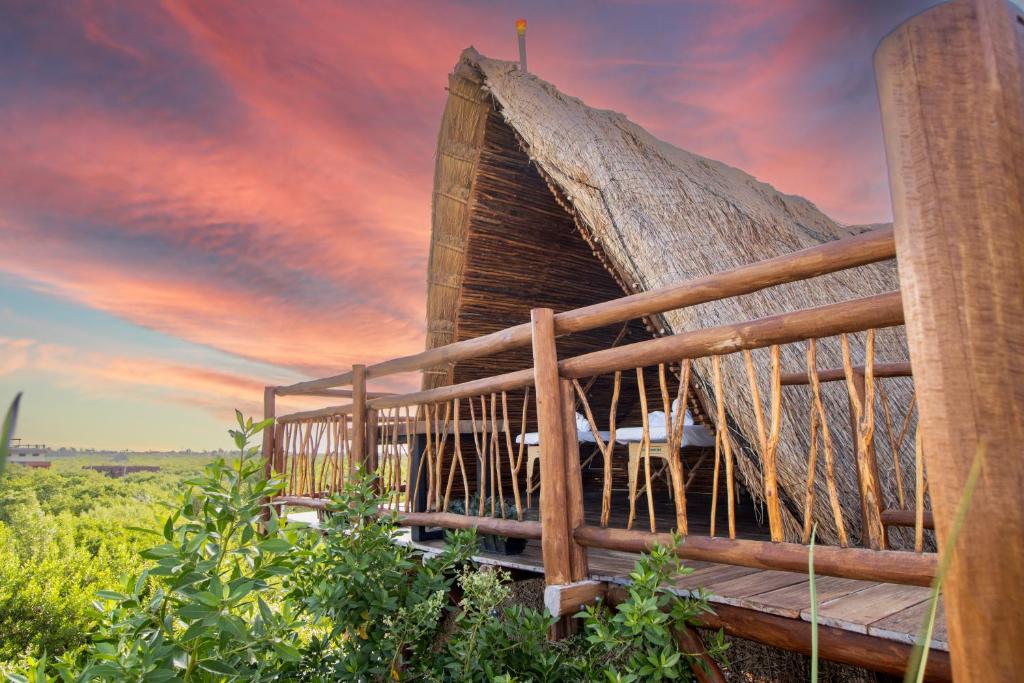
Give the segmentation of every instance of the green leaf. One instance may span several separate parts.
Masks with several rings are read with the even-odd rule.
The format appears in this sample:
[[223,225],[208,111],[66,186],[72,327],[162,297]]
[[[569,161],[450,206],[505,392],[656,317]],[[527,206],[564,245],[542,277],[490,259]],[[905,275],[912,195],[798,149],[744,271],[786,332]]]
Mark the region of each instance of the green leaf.
[[273,643],[273,648],[280,657],[286,661],[293,662],[301,660],[301,653],[293,645],[278,641]]
[[279,553],[286,552],[292,550],[293,544],[285,539],[279,538],[274,538],[262,542],[257,546],[262,552]]
[[230,676],[239,676],[238,672],[235,668],[224,662],[214,659],[210,659],[206,660],[198,661],[198,666],[203,669],[212,673]]
[[155,559],[153,560],[176,556],[178,553],[178,549],[174,546],[168,543],[167,543],[144,550],[139,555],[145,559]]
[[99,590],[96,594],[99,599],[108,600],[120,602],[128,600],[128,596],[119,592],[107,590]]

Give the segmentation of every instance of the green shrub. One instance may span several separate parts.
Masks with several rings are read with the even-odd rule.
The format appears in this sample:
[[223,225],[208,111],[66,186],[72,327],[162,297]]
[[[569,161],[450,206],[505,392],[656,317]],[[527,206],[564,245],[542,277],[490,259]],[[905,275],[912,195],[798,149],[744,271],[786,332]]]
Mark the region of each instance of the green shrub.
[[[637,563],[628,599],[614,611],[600,604],[581,613],[583,634],[567,642],[551,643],[545,638],[554,618],[510,602],[509,574],[500,570],[482,570],[466,563],[476,543],[474,532],[452,533],[444,551],[429,559],[395,542],[398,530],[395,514],[380,516],[381,499],[369,481],[359,478],[331,503],[324,532],[301,525],[284,526],[263,502],[282,488],[282,480],[265,478],[263,464],[249,440],[266,426],[239,417],[239,429],[230,431],[240,451],[236,462],[214,461],[187,488],[178,507],[162,526],[162,542],[140,553],[146,566],[136,575],[97,593],[98,618],[92,643],[54,659],[26,657],[21,674],[8,676],[11,681],[185,681],[200,682],[245,681],[597,681],[692,680],[688,657],[677,649],[672,632],[709,609],[704,598],[682,599],[662,587],[683,568],[672,549],[658,548]],[[22,509],[9,514],[34,516],[43,535],[54,533],[28,496],[22,496]],[[712,644],[711,655],[720,657],[725,648],[720,637]],[[94,536],[93,551],[106,547]],[[453,586],[462,597],[452,604]]]

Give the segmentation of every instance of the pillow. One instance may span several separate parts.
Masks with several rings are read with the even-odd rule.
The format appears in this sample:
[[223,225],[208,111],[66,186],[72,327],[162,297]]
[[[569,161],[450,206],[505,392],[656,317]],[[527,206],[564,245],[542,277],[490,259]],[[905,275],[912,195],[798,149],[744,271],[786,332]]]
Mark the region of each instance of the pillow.
[[649,426],[654,427],[664,427],[666,424],[666,417],[664,412],[660,411],[653,411],[648,414],[648,418]]
[[[684,418],[684,425],[691,425],[695,424],[693,417],[689,409],[687,408]],[[672,413],[673,417],[676,415],[679,403],[679,399],[678,398],[673,401],[672,406]]]
[[591,427],[588,419],[582,414],[578,412],[575,413],[576,421],[577,431],[589,433],[591,431]]

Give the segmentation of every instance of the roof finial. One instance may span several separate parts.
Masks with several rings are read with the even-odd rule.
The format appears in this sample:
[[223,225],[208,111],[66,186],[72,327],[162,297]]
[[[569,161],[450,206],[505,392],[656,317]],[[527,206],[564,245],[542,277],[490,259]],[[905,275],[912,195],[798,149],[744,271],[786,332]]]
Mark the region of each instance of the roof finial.
[[520,68],[522,72],[527,73],[526,42],[526,34],[527,22],[525,18],[521,18],[516,21],[516,29],[518,37],[519,56]]

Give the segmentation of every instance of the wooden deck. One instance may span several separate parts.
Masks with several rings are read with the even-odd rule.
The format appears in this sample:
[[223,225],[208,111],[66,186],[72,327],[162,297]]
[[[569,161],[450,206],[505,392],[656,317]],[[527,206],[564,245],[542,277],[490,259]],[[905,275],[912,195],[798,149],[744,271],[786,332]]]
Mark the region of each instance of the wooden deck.
[[[817,580],[820,625],[901,643],[913,644],[923,621],[930,593],[929,588],[870,582],[820,576]],[[692,574],[677,579],[672,588],[682,596],[703,588],[712,604],[729,605],[795,620],[810,621],[810,602],[806,575],[801,573],[763,570],[706,562],[688,561],[685,565],[695,570]],[[591,578],[619,585],[629,585],[628,575],[637,558],[636,554],[590,548],[588,554]],[[540,542],[529,541],[523,554],[511,556],[482,552],[473,558],[480,563],[543,574]],[[942,605],[930,645],[934,650],[949,651]],[[407,531],[399,541],[427,553],[437,553],[444,541],[413,542]]]

